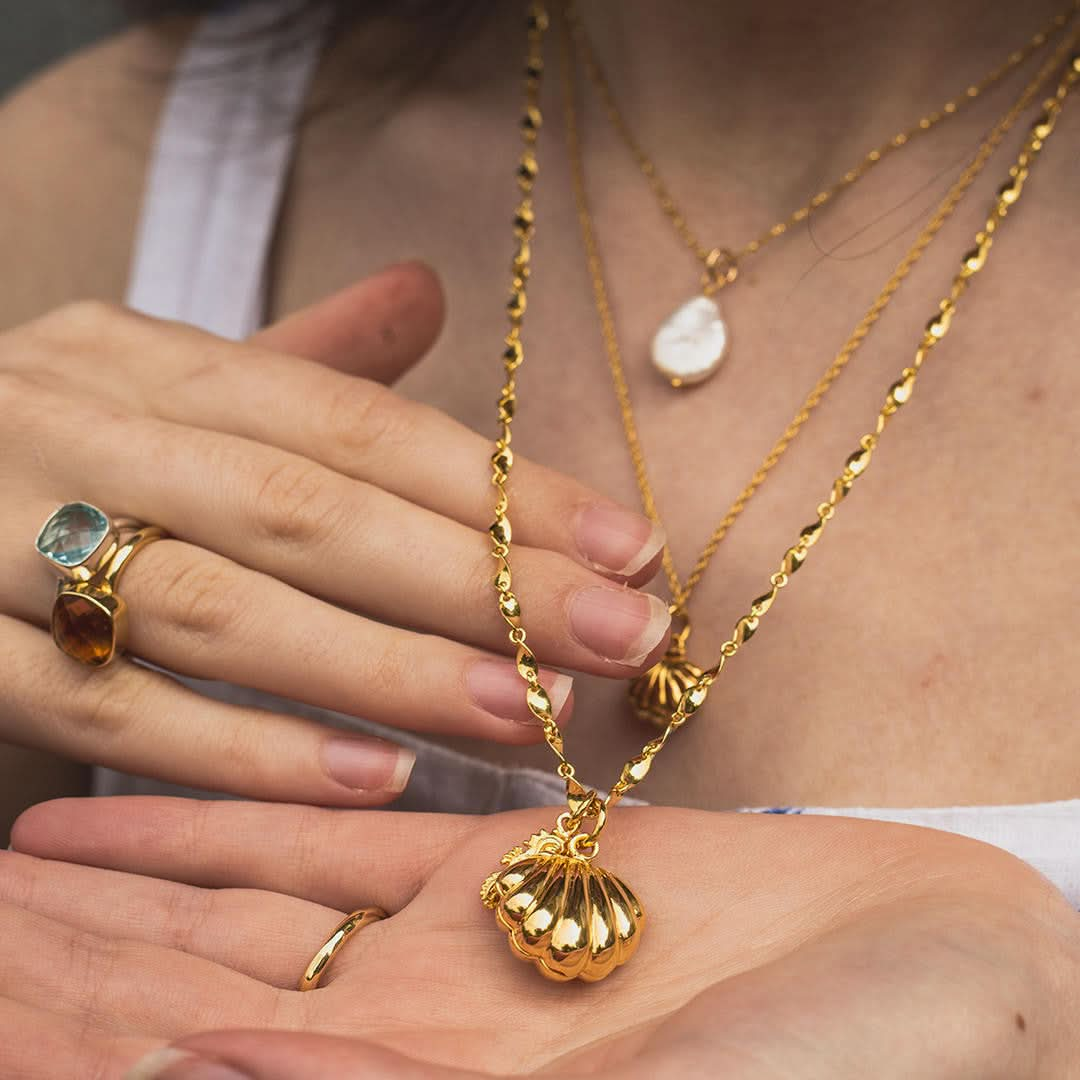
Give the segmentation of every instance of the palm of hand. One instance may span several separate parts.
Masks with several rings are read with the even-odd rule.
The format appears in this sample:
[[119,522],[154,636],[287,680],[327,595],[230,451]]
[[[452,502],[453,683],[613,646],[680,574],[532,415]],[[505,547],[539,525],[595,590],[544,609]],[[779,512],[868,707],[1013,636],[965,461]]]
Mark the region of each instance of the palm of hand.
[[[649,926],[633,962],[600,984],[548,983],[510,955],[504,933],[479,902],[478,887],[505,850],[529,837],[550,810],[477,819],[164,800],[103,800],[39,807],[16,830],[17,849],[114,868],[110,871],[7,854],[0,875],[0,933],[6,962],[26,963],[25,1002],[102,1033],[124,1032],[126,1053],[204,1029],[273,1027],[352,1036],[427,1062],[501,1073],[549,1070],[661,1076],[666,1068],[754,1077],[867,1075],[950,1076],[953,1061],[989,1063],[980,1076],[1033,1076],[1031,1043],[1018,1028],[1017,1015],[1044,1017],[1042,967],[1027,960],[1031,944],[1049,930],[1065,942],[1074,917],[1038,876],[1007,855],[945,834],[842,819],[753,817],[655,809],[623,812],[608,831],[601,862],[629,881],[650,913]],[[369,903],[387,908],[392,917],[360,931],[338,954],[321,989],[304,995],[293,990],[297,976],[344,911]],[[969,1030],[958,1040],[950,1003],[961,1001]]]

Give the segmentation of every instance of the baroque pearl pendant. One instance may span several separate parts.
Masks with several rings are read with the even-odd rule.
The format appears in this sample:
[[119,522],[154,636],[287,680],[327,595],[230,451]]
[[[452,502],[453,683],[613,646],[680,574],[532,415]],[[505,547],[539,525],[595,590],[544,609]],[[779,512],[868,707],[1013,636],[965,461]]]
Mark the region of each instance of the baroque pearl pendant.
[[699,295],[684,303],[661,324],[652,342],[652,361],[657,370],[676,388],[701,382],[707,379],[717,370],[727,351],[729,336],[726,324],[721,317],[718,304],[709,296]]

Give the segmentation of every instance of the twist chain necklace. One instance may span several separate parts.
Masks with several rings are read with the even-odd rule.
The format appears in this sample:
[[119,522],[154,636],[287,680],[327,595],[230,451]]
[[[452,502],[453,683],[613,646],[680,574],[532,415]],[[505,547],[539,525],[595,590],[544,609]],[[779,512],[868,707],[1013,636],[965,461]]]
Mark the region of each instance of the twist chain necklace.
[[[687,658],[687,645],[692,628],[688,610],[689,600],[725,536],[859,349],[900,287],[1014,125],[1064,59],[1067,46],[1054,53],[1041,66],[1006,113],[996,123],[887,280],[882,289],[802,403],[797,412],[712,533],[685,582],[680,581],[669,547],[663,548],[663,568],[672,599],[671,611],[683,625],[674,633],[664,658],[629,684],[630,707],[639,719],[663,727],[683,692],[699,678],[702,670]],[[607,360],[636,481],[645,514],[659,527],[663,528],[638,430],[605,280],[604,269],[587,196],[571,62],[573,21],[562,21],[564,122],[575,204]],[[1068,23],[1068,15],[1058,17]]]
[[940,301],[909,363],[890,386],[872,431],[862,436],[812,520],[786,552],[765,593],[753,600],[721,647],[719,657],[682,696],[663,731],[624,764],[619,778],[606,797],[579,784],[538,674],[538,662],[527,642],[520,603],[512,590],[508,485],[513,465],[511,430],[517,399],[516,372],[525,358],[521,337],[534,217],[531,193],[537,173],[535,146],[542,120],[538,103],[542,64],[542,40],[549,21],[543,4],[533,3],[528,16],[525,103],[521,126],[525,148],[517,170],[522,196],[513,222],[516,239],[508,313],[510,326],[503,358],[505,380],[498,402],[499,433],[492,457],[492,482],[496,492],[495,518],[490,531],[497,570],[494,581],[498,604],[517,652],[517,668],[526,686],[526,700],[558,762],[557,773],[566,782],[567,804],[551,831],[541,829],[524,844],[509,851],[481,887],[481,899],[507,933],[512,953],[533,963],[542,974],[556,981],[603,979],[635,953],[645,926],[645,910],[630,888],[613,873],[593,865],[610,808],[647,775],[653,760],[670,738],[703,704],[711,686],[752,634],[805,559],[841,503],[868,468],[881,437],[893,416],[911,399],[920,370],[934,348],[945,337],[969,283],[986,265],[996,232],[1022,196],[1028,175],[1054,128],[1068,94],[1080,76],[1080,54],[1072,56],[1053,96],[1048,97],[969,251],[963,257],[948,294]]
[[595,90],[611,127],[631,154],[678,237],[702,266],[700,293],[679,307],[659,328],[651,347],[653,366],[675,389],[707,380],[718,369],[728,350],[730,336],[714,295],[736,282],[742,262],[785,234],[847,188],[857,183],[885,158],[954,115],[1012,73],[1063,30],[1080,4],[1075,2],[1067,12],[1058,15],[981,80],[970,85],[941,106],[865,154],[859,162],[793,212],[738,248],[719,246],[708,248],[696,235],[653,161],[635,136],[617,104],[609,82],[578,13],[574,0],[565,0],[564,25],[569,31],[570,43]]

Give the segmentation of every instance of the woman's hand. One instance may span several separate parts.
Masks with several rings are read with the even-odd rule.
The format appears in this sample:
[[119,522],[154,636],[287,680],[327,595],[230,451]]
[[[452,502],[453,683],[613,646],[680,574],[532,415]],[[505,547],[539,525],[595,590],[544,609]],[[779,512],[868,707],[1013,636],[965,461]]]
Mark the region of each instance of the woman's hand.
[[[651,808],[619,812],[604,838],[603,863],[630,883],[648,909],[651,922],[631,964],[598,984],[551,985],[513,956],[477,890],[505,850],[548,822],[542,809],[479,819],[157,799],[118,799],[45,804],[26,813],[15,829],[15,853],[0,854],[0,1074],[27,1080],[59,1076],[117,1077],[143,1053],[173,1042],[204,1059],[231,1064],[265,1080],[350,1076],[422,1077],[542,1071],[632,1079],[719,1075],[734,1080],[995,1080],[1062,1079],[1079,1075],[1080,919],[1034,870],[997,849],[933,830],[831,818],[731,815]],[[345,911],[374,903],[392,913],[347,942],[317,992],[295,992],[298,975]],[[296,1036],[192,1035],[196,1030],[269,1028],[297,1032]],[[167,1078],[183,1080],[192,1060],[174,1054]]]
[[[5,674],[0,739],[175,782],[271,799],[354,805],[386,800],[402,788],[412,756],[376,739],[340,738],[312,721],[206,700],[166,677],[125,660],[91,673],[57,651],[46,632],[56,579],[32,548],[40,524],[62,503],[79,500],[165,528],[173,537],[139,551],[119,586],[130,609],[132,654],[179,674],[234,683],[311,705],[417,730],[522,743],[539,740],[492,596],[490,443],[440,412],[404,399],[381,385],[419,359],[439,331],[442,307],[438,283],[423,266],[389,270],[241,344],[96,304],[71,307],[0,336],[0,551],[0,668]],[[535,648],[552,665],[625,678],[661,650],[669,617],[662,602],[632,589],[655,571],[661,539],[641,515],[621,509],[568,478],[523,461],[515,468],[517,566]],[[563,722],[570,711],[570,677],[547,670],[542,677]],[[491,394],[498,384],[499,342],[494,342]]]

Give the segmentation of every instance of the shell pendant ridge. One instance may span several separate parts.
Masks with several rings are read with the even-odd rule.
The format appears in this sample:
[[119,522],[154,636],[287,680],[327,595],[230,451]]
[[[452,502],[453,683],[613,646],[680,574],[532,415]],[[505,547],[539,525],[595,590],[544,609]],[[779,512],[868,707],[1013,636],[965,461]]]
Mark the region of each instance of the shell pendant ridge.
[[571,850],[572,837],[542,830],[531,837],[528,844],[511,849],[502,857],[502,866],[486,879],[481,890],[482,903],[495,911],[497,922],[507,933],[512,952],[521,959],[530,961],[544,977],[561,982],[576,980],[600,981],[635,954],[644,925],[645,913],[635,894],[620,878]]
[[679,636],[674,636],[664,656],[652,667],[631,681],[628,692],[629,703],[637,719],[661,729],[666,727],[685,693],[699,683],[704,673],[702,669],[688,660],[683,642]]

